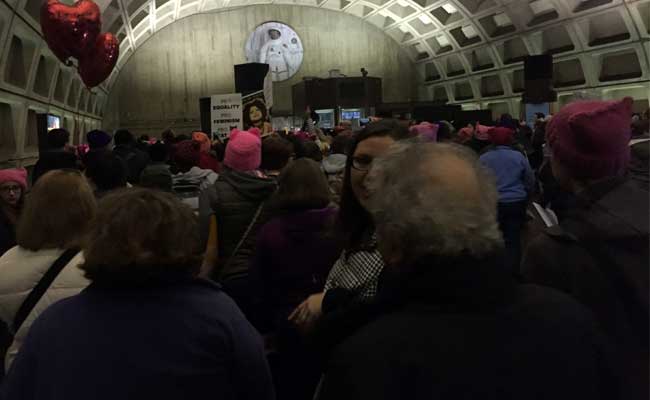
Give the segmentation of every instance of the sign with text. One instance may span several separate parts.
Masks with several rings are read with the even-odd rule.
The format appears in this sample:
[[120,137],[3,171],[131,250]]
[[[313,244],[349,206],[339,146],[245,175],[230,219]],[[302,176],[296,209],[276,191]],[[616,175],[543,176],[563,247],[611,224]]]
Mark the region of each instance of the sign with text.
[[242,96],[238,93],[233,94],[217,95],[211,96],[211,104],[212,138],[217,138],[221,140],[227,139],[232,129],[242,129]]

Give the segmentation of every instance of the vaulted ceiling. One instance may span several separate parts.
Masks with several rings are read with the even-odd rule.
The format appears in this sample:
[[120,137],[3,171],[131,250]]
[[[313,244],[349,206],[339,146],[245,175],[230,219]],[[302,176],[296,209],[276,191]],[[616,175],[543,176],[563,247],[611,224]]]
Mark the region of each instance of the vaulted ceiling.
[[99,116],[106,96],[124,64],[147,38],[174,21],[194,14],[259,4],[289,4],[318,7],[353,14],[384,31],[405,48],[420,72],[420,97],[424,99],[447,97],[450,101],[460,102],[478,98],[516,94],[523,89],[523,57],[529,54],[553,53],[555,57],[555,86],[562,88],[592,87],[613,82],[644,82],[650,79],[650,0],[96,0],[102,10],[103,30],[114,33],[119,39],[121,55],[116,68],[107,81],[91,95],[83,89],[74,69],[64,67],[54,57],[41,39],[38,18],[42,0],[4,0],[0,5],[0,43],[2,50],[0,86],[18,95],[26,95]]

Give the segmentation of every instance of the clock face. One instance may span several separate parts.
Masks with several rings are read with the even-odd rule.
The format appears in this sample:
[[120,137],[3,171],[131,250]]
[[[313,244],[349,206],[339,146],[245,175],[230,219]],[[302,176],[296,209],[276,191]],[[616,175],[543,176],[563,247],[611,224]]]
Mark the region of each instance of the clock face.
[[268,64],[271,77],[274,82],[284,81],[290,78],[297,73],[302,63],[303,57],[303,50],[302,43],[297,33],[290,27],[279,22],[267,22],[260,25],[252,32],[247,41],[245,49],[246,57],[248,62],[255,62]]

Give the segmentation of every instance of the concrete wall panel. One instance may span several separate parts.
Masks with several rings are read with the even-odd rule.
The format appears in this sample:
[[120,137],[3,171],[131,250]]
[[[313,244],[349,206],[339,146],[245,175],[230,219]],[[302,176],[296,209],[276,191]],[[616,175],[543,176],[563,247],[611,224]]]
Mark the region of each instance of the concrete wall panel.
[[183,130],[199,126],[198,98],[205,96],[234,92],[234,78],[233,65],[246,62],[244,50],[246,40],[257,25],[267,21],[280,21],[290,26],[300,35],[304,48],[304,60],[298,73],[288,81],[274,83],[274,109],[276,113],[291,113],[291,86],[306,76],[326,77],[329,70],[337,68],[349,76],[360,76],[360,67],[365,67],[371,75],[383,78],[384,101],[407,101],[415,97],[416,74],[414,65],[402,48],[386,34],[374,26],[354,16],[318,8],[298,6],[262,5],[190,16],[167,26],[146,41],[125,64],[111,90],[105,116],[105,126],[110,127],[130,127],[137,133],[155,134],[170,126]]

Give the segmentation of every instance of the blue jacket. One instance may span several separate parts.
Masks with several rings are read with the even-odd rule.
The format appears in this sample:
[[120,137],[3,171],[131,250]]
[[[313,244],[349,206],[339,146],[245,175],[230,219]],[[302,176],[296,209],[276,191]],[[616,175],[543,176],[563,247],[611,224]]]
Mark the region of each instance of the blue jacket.
[[200,280],[151,287],[107,288],[93,284],[81,293],[53,305],[37,319],[8,375],[0,398],[13,400],[28,399],[94,400],[137,399],[255,399],[270,400],[274,398],[271,378],[260,337],[244,317],[233,301],[215,285]]
[[497,187],[499,194],[499,202],[504,203],[508,203],[526,200],[530,192],[533,190],[535,181],[534,174],[527,159],[518,151],[506,146],[497,146],[494,149],[483,154],[480,158],[481,163],[490,169],[494,174],[496,178]]

